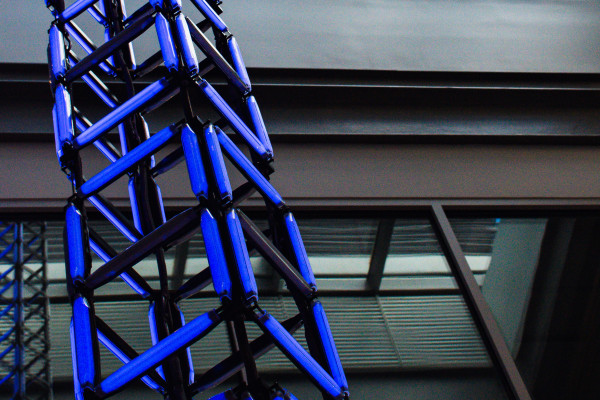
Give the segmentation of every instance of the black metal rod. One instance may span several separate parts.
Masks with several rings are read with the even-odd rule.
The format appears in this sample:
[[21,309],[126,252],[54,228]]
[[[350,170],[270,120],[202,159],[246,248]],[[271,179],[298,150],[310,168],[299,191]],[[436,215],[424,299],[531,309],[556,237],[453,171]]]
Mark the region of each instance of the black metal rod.
[[196,294],[202,290],[211,283],[212,279],[210,268],[207,267],[195,276],[191,278],[176,291],[172,298],[174,302],[179,302],[179,301],[192,296]]
[[[228,379],[243,368],[244,364],[240,352],[234,352],[233,354],[200,376],[190,388],[192,393],[196,394],[216,386]],[[269,335],[264,334],[253,341],[249,345],[255,360],[268,352],[276,346]],[[282,322],[282,326],[291,334],[297,331],[302,325],[302,316],[299,314]]]
[[385,263],[387,258],[392,237],[393,230],[395,219],[381,219],[379,222],[372,253],[367,278],[367,282],[372,290],[378,291],[382,281]]
[[120,48],[127,45],[136,38],[140,36],[144,32],[152,25],[154,21],[152,17],[153,9],[148,9],[140,19],[136,21],[125,29],[114,36],[111,40],[100,46],[95,51],[84,58],[66,73],[65,80],[69,83],[80,77],[91,69],[99,64]]
[[288,286],[291,290],[296,290],[306,297],[311,297],[314,293],[312,289],[306,282],[296,269],[268,238],[266,238],[260,229],[240,210],[237,210],[242,228],[248,239],[265,259],[273,266],[286,282]]
[[464,296],[466,304],[469,308],[494,364],[499,371],[511,399],[518,400],[530,400],[531,397],[524,383],[502,334],[471,270],[450,223],[441,204],[433,203],[431,209],[433,224],[450,267]]
[[116,277],[159,248],[169,247],[175,240],[188,233],[199,226],[200,222],[200,209],[197,207],[193,207],[176,216],[145,236],[137,242],[102,266],[88,277],[85,282],[85,286],[91,289],[96,289],[109,282]]

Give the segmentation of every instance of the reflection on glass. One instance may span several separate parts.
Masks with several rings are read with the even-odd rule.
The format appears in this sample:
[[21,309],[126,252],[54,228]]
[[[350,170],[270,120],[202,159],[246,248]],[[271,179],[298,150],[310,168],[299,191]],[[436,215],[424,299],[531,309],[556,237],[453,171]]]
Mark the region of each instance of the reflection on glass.
[[[535,400],[574,399],[596,399],[600,390],[600,364],[597,359],[600,351],[600,217],[592,213],[546,218],[504,218],[496,220],[496,231],[490,254],[491,260],[482,287],[482,291],[496,319],[531,395]],[[452,220],[453,226],[458,226],[457,222],[481,223],[481,220]]]

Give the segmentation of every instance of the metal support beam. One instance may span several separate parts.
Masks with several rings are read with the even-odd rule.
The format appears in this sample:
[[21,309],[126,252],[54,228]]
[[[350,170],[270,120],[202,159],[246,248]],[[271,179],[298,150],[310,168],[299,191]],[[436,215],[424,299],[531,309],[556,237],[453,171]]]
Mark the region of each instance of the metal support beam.
[[177,245],[175,249],[175,254],[173,262],[173,268],[171,285],[173,289],[177,290],[183,283],[183,279],[184,277],[189,250],[189,241],[185,241]]
[[454,232],[441,204],[433,203],[431,210],[433,225],[452,272],[463,294],[466,303],[469,308],[492,360],[495,366],[499,371],[510,398],[516,400],[530,400],[531,398],[493,315],[476,281]]
[[391,241],[395,219],[380,219],[378,226],[373,251],[371,256],[369,269],[367,277],[367,282],[370,288],[374,291],[378,291],[380,287],[383,276],[385,262],[387,258]]

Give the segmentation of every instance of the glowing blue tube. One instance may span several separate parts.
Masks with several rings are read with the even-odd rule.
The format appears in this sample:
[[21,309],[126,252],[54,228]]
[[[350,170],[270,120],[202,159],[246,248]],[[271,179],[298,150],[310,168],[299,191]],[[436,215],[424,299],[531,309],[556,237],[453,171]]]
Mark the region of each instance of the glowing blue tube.
[[220,322],[220,318],[214,310],[196,318],[167,337],[131,361],[120,368],[104,380],[99,386],[100,389],[104,394],[109,395],[119,390],[125,385],[132,380],[143,375],[149,369],[159,364],[166,358],[204,336]]
[[268,152],[273,153],[273,149],[259,108],[254,96],[250,96],[247,100],[247,103],[251,119],[258,137]]
[[[155,303],[151,303],[149,307],[149,313],[148,313],[150,329],[152,345],[156,345],[159,341],[156,322],[155,309]],[[165,377],[162,365],[158,365],[156,369],[157,373],[165,380]]]
[[135,188],[135,181],[133,177],[130,177],[128,184],[128,190],[130,198],[130,202],[132,210],[132,214],[134,221],[134,225],[138,231],[138,232],[143,233],[143,228],[142,230],[140,215],[137,200],[137,196]]
[[155,9],[159,9],[162,8],[163,4],[163,0],[149,0],[149,2]]
[[184,60],[188,71],[192,76],[198,74],[199,70],[198,62],[189,30],[185,18],[183,14],[179,14],[175,19],[179,40],[180,42]]
[[[121,279],[136,292],[146,299],[151,294],[141,286],[127,273],[122,273],[120,276]],[[109,254],[104,251],[93,239],[90,239],[90,247],[104,262],[108,262],[111,258]]]
[[99,10],[94,7],[96,6],[92,6],[87,9],[87,10],[90,15],[100,24],[104,26],[108,25],[104,16]]
[[75,336],[73,324],[73,320],[71,318],[70,329],[70,335],[71,351],[73,372],[74,390],[76,400],[83,400],[83,394],[81,388],[80,382],[78,376],[77,357],[76,355]]
[[251,84],[243,58],[235,37],[231,36],[227,40],[228,46],[233,63],[235,69],[241,79],[247,86],[249,91],[251,91]]
[[195,195],[198,199],[203,198],[207,199],[209,187],[204,168],[204,164],[201,156],[197,136],[187,124],[183,127],[181,137],[182,145],[186,159],[187,168],[192,190]]
[[176,50],[174,46],[169,23],[161,13],[157,13],[155,20],[156,29],[165,65],[169,71],[178,70],[179,66],[179,62]]
[[[194,383],[194,379],[195,379],[193,362],[190,347],[187,347],[186,351],[187,355],[189,371],[188,380],[188,382],[190,385]],[[186,325],[186,324],[183,312],[177,307],[179,311],[180,316],[181,324],[182,327]]]
[[166,142],[176,134],[177,130],[175,126],[171,125],[152,136],[151,138],[143,142],[118,160],[110,165],[81,185],[80,192],[84,195],[88,196],[100,190],[117,179],[130,168],[144,158],[153,153],[166,144]]
[[259,319],[259,323],[265,332],[271,336],[278,347],[293,361],[296,366],[302,370],[324,391],[335,398],[341,397],[343,391],[336,382],[327,373],[286,330],[277,320],[265,312]]
[[[132,360],[119,348],[106,336],[102,332],[98,330],[97,332],[99,341],[113,354],[122,362],[125,364]],[[149,376],[145,376],[140,379],[147,385],[147,386],[157,391],[162,391],[163,389],[153,380]]]
[[333,378],[336,382],[344,391],[348,391],[348,384],[330,328],[326,315],[320,302],[316,301],[312,307],[313,314],[325,353],[330,370]]
[[209,210],[205,209],[202,214],[201,219],[201,227],[205,245],[214,288],[221,301],[225,298],[231,299],[232,283],[229,274],[218,227],[217,222],[211,214]]
[[108,106],[112,108],[117,108],[118,104],[115,100],[110,92],[106,86],[104,86],[100,80],[95,80],[92,72],[90,72],[82,76],[82,78],[86,83],[98,96],[101,100],[105,102]]
[[66,229],[67,241],[68,257],[70,277],[73,281],[84,280],[86,270],[83,243],[82,220],[82,216],[74,205],[69,205],[66,211]]
[[64,153],[63,154],[62,146],[63,144],[60,139],[60,131],[58,117],[56,110],[56,103],[55,103],[52,109],[53,124],[55,144],[55,148],[57,156],[60,162],[60,160]]
[[56,25],[52,25],[49,32],[50,61],[52,73],[55,80],[65,75],[66,69],[66,60],[64,44],[64,38],[62,32],[58,29]]
[[132,242],[137,242],[139,235],[140,237],[139,233],[132,232],[130,228],[122,222],[120,218],[114,215],[105,205],[102,201],[95,196],[90,196],[88,199],[113,225],[118,230]]
[[59,149],[62,148],[65,142],[69,142],[73,139],[74,133],[71,102],[70,95],[66,89],[62,84],[58,84],[56,88],[55,95],[56,115],[57,121]]
[[218,139],[223,149],[228,157],[232,162],[245,177],[256,186],[257,190],[268,200],[275,206],[279,208],[284,206],[285,204],[282,198],[270,183],[256,168],[246,157],[236,145],[218,128],[216,128]]
[[216,28],[222,32],[227,32],[227,27],[223,21],[218,15],[212,8],[205,0],[191,0],[196,6],[201,13],[205,16],[205,18],[209,19]]
[[59,18],[63,21],[67,21],[75,17],[87,9],[87,8],[98,0],[78,0],[67,8],[60,14]]
[[226,118],[233,128],[245,141],[254,152],[264,159],[269,160],[272,158],[272,154],[268,153],[264,147],[253,133],[241,119],[210,84],[202,79],[199,85],[209,100],[222,115]]
[[229,232],[229,235],[233,249],[236,261],[236,265],[238,270],[244,293],[244,297],[249,303],[258,301],[258,291],[254,275],[250,261],[245,241],[240,223],[236,211],[233,209],[226,214],[226,220]]
[[73,304],[73,328],[77,362],[77,373],[80,385],[94,387],[95,375],[95,362],[92,342],[92,338],[91,319],[91,313],[86,300],[82,297],[77,297]]
[[81,148],[92,142],[135,112],[142,108],[159,95],[164,90],[169,87],[169,79],[163,78],[158,81],[145,88],[136,95],[128,100],[101,119],[76,138],[76,145]]
[[159,185],[155,183],[156,188],[157,192],[159,205],[159,209],[161,213],[161,217],[162,223],[165,223],[167,220],[164,205],[162,194],[162,192]]
[[[82,47],[87,54],[93,53],[96,49],[92,42],[78,26],[73,22],[65,23],[65,27],[70,36]],[[104,62],[100,62],[99,65],[100,68],[111,76],[115,76],[114,71]],[[77,63],[72,56],[70,58],[74,65]]]
[[[0,318],[4,317],[14,306],[14,304],[9,304],[8,306],[3,309],[0,313]],[[0,359],[2,358],[1,356]]]
[[286,227],[295,257],[300,273],[310,286],[314,289],[316,289],[316,284],[314,275],[302,240],[296,220],[291,213],[288,213],[284,216]]
[[232,201],[232,191],[230,183],[222,154],[220,145],[215,132],[213,125],[209,124],[204,129],[204,133],[209,155],[211,168],[217,184],[221,200],[226,203]]
[[169,0],[171,6],[173,10],[177,11],[181,10],[182,6],[181,0]]

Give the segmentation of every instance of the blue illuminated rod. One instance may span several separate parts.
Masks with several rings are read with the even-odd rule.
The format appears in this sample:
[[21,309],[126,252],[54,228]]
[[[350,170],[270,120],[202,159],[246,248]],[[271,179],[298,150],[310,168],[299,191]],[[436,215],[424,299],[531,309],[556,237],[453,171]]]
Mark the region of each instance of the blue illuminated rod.
[[98,389],[106,396],[114,394],[124,388],[129,382],[142,376],[150,369],[158,365],[166,358],[197,341],[207,334],[220,323],[221,319],[219,315],[214,310],[197,317],[184,326],[177,330],[137,357],[121,367],[116,371],[110,375],[100,384]]
[[235,132],[239,134],[250,148],[252,150],[259,156],[267,161],[272,160],[272,154],[268,152],[256,136],[226,102],[216,90],[205,80],[201,80],[197,84],[215,108],[229,123]]
[[74,18],[83,12],[89,7],[99,0],[78,0],[67,8],[58,16],[61,21],[67,21]]
[[214,288],[221,301],[225,299],[231,299],[232,284],[228,269],[217,222],[208,209],[204,209],[201,218],[201,224],[202,232],[205,243],[206,250]]
[[197,137],[195,132],[186,123],[182,130],[181,139],[186,161],[190,181],[193,193],[199,200],[202,198],[207,199],[208,195],[209,187],[204,168],[204,164],[201,155]]
[[105,218],[130,241],[135,242],[141,237],[140,233],[131,227],[129,222],[124,220],[119,216],[114,213],[104,201],[100,197],[94,196],[90,196],[88,199]]
[[66,214],[66,222],[65,229],[67,249],[68,256],[67,261],[69,276],[72,282],[78,281],[83,282],[86,276],[87,270],[83,239],[84,235],[83,230],[84,229],[82,219],[83,218],[76,206],[72,204],[67,207]]
[[78,383],[81,388],[94,388],[99,377],[99,371],[96,364],[97,357],[97,352],[94,348],[93,337],[97,334],[95,329],[92,329],[92,313],[87,301],[84,297],[77,297],[73,303],[73,315],[72,319],[77,367],[77,371]]
[[94,124],[88,129],[76,138],[76,147],[81,148],[96,140],[101,136],[120,123],[125,119],[135,112],[143,108],[170,88],[170,81],[166,78],[162,78],[144,89]]
[[[189,371],[188,378],[188,384],[191,384],[190,385],[194,383],[195,377],[193,361],[191,353],[191,348],[187,346],[186,351]],[[177,310],[178,310],[181,323],[182,327],[186,325],[184,315],[179,306],[176,305]]]
[[225,204],[232,201],[232,190],[220,146],[213,124],[208,124],[204,129],[204,136],[208,151],[209,157],[209,165],[216,183],[221,201]]
[[246,102],[252,122],[258,137],[261,142],[267,150],[268,152],[273,153],[272,146],[259,108],[254,96],[249,96]]
[[50,55],[49,59],[53,78],[56,81],[63,77],[66,72],[66,60],[64,40],[64,36],[60,30],[58,29],[56,25],[52,25],[49,32],[49,49]]
[[64,154],[63,153],[64,144],[72,141],[74,136],[74,130],[71,101],[71,96],[62,84],[58,84],[54,93],[55,101],[54,112],[53,112],[55,132],[55,137],[57,148],[57,155],[60,160]]
[[83,394],[78,375],[77,352],[75,342],[75,333],[74,328],[73,319],[71,319],[70,326],[70,341],[71,347],[72,367],[73,371],[74,391],[76,400],[83,400]]
[[251,83],[247,71],[245,64],[242,57],[241,51],[234,36],[232,34],[227,40],[228,48],[232,59],[233,65],[236,71],[240,78],[248,88],[248,91],[251,91]]
[[155,20],[155,25],[164,61],[164,63],[168,70],[175,71],[179,69],[179,61],[173,40],[168,20],[160,13],[157,13]]
[[[120,275],[122,280],[136,292],[145,298],[149,297],[150,293],[135,280],[131,277],[129,273],[125,272]],[[90,239],[90,247],[104,262],[108,262],[111,258],[109,254],[97,244],[94,240]]]
[[134,165],[146,157],[150,156],[164,146],[179,130],[173,124],[152,136],[151,138],[143,142],[121,158],[91,178],[81,186],[80,191],[81,195],[85,196],[89,196],[97,192],[116,180]]
[[192,76],[196,76],[199,72],[199,67],[197,57],[194,48],[193,43],[185,16],[182,14],[178,14],[175,19],[177,30],[177,34],[182,51],[187,71]]
[[257,318],[257,322],[260,328],[273,339],[278,348],[300,369],[322,390],[331,396],[335,399],[342,399],[344,396],[343,390],[337,383],[302,347],[277,320],[267,313],[264,313]]
[[[155,312],[156,312],[156,304],[153,302],[150,303],[148,315],[150,328],[151,340],[153,346],[158,344],[159,340],[157,324]],[[165,377],[162,365],[158,365],[156,368],[157,373],[164,379]]]
[[[115,344],[105,335],[99,330],[97,332],[99,341],[124,364],[125,364],[132,360]],[[146,385],[154,390],[159,391],[163,391],[163,389],[153,380],[148,376],[143,376],[141,379]]]
[[196,7],[204,16],[206,18],[211,21],[211,22],[216,28],[222,32],[227,32],[227,27],[221,18],[217,14],[209,4],[204,0],[191,0]]
[[215,127],[218,139],[225,153],[236,167],[257,189],[268,201],[278,208],[282,208],[285,204],[282,198],[279,194],[269,182],[246,157],[242,152],[231,140],[226,134],[217,127]]
[[258,291],[256,282],[250,261],[249,256],[239,218],[235,209],[231,209],[226,214],[226,223],[228,230],[230,242],[235,260],[235,264],[237,268],[244,293],[244,298],[249,304],[258,301]]
[[325,312],[322,305],[319,301],[315,301],[312,306],[312,311],[317,327],[325,355],[326,355],[327,363],[332,376],[338,385],[346,392],[348,391],[348,384],[339,356],[333,337]]
[[316,290],[316,281],[301,237],[297,223],[292,213],[290,211],[284,215],[285,226],[294,256],[295,263],[303,277],[312,288]]

